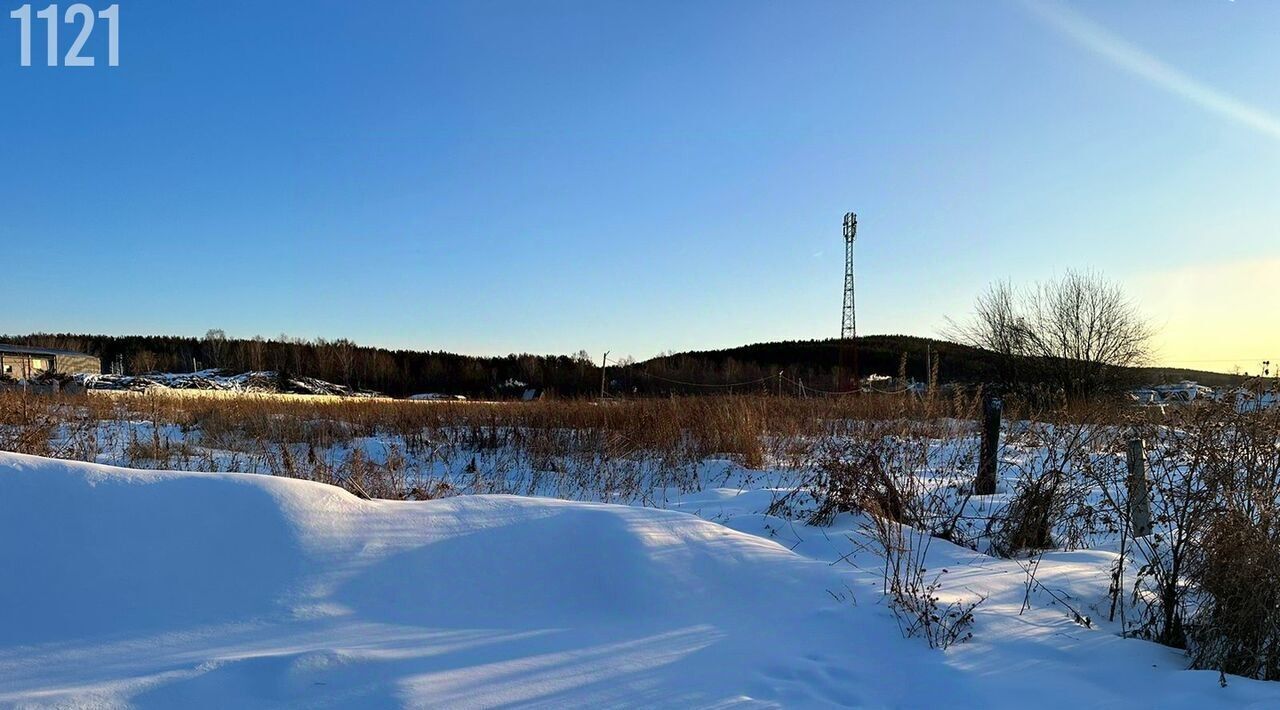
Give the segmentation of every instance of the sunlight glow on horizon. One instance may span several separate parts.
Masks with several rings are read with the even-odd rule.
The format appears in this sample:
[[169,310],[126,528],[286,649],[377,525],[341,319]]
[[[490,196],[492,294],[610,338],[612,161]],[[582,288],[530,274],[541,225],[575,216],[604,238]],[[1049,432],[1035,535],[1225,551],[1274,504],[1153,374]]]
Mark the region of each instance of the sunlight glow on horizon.
[[1274,371],[1280,361],[1280,311],[1273,299],[1267,299],[1268,287],[1280,282],[1280,258],[1187,266],[1136,278],[1131,286],[1139,307],[1151,320],[1156,330],[1152,365],[1224,372],[1259,373],[1262,360],[1271,360]]

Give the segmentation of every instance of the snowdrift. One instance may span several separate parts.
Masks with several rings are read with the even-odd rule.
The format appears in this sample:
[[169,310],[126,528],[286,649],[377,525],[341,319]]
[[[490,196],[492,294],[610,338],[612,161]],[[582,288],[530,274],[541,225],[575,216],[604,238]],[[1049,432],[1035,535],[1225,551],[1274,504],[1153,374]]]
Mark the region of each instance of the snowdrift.
[[774,541],[677,512],[506,496],[474,496],[427,502],[362,501],[332,486],[255,475],[146,472],[0,453],[0,705],[102,707],[350,707],[593,706],[888,707],[1137,705],[1142,706],[1273,705],[1280,689],[1241,680],[1219,689],[1216,674],[1181,672],[1174,652],[1075,626],[1055,616],[979,622],[976,641],[943,654],[901,637],[869,578],[790,551]]

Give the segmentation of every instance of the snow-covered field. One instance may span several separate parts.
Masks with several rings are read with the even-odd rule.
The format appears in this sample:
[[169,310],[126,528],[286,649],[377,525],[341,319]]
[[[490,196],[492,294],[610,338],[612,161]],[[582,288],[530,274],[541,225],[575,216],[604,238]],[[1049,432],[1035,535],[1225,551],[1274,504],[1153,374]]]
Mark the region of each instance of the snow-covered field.
[[1053,598],[1059,595],[1101,620],[1114,554],[1103,550],[1047,553],[1025,612],[1026,576],[1018,562],[993,558],[937,540],[929,547],[929,567],[946,570],[943,600],[988,598],[975,612],[974,639],[939,652],[903,636],[881,593],[880,563],[858,548],[866,542],[859,519],[843,513],[831,527],[815,528],[763,514],[778,494],[761,483],[669,493],[666,510],[532,497],[469,495],[430,501],[364,501],[332,486],[271,476],[140,471],[0,452],[0,705],[76,707],[473,707],[506,706],[829,707],[1280,707],[1280,685],[1231,677],[1223,688],[1215,672],[1188,671],[1182,652],[1120,636],[1105,623],[1083,628]]

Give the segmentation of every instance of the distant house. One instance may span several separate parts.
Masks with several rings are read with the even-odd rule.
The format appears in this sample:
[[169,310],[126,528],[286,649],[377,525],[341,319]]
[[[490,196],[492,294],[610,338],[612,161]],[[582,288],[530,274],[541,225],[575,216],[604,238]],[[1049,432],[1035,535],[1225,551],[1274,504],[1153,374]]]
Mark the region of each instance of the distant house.
[[72,375],[77,374],[101,374],[101,362],[97,357],[73,351],[38,348],[16,345],[0,344],[0,373],[15,380],[29,380],[50,372]]

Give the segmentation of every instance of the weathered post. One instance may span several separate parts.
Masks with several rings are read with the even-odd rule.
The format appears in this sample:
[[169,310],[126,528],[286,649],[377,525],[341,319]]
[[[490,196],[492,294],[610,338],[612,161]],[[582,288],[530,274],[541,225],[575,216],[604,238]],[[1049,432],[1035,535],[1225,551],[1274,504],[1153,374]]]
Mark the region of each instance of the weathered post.
[[600,394],[600,398],[603,399],[606,397],[606,377],[608,356],[610,352],[606,350],[602,358],[601,371]]
[[1004,401],[993,393],[984,393],[982,436],[978,474],[975,482],[974,491],[976,495],[993,495],[997,490],[997,470],[1001,421]]
[[1149,495],[1145,469],[1145,453],[1143,440],[1135,434],[1128,442],[1127,454],[1128,474],[1128,511],[1134,537],[1150,536],[1152,529]]

